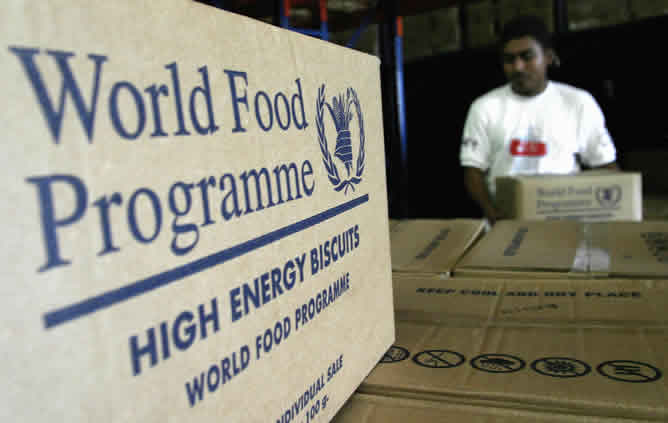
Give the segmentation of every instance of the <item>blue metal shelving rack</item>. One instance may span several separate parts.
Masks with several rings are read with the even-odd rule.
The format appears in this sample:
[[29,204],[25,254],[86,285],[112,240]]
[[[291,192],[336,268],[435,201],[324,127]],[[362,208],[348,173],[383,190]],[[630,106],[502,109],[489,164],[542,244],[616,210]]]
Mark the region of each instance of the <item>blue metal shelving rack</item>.
[[300,28],[291,26],[289,22],[290,13],[292,6],[300,5],[308,2],[309,1],[297,0],[277,0],[279,3],[281,20],[280,18],[280,26],[284,28],[288,29],[325,40],[329,40],[327,5],[327,0],[317,0],[318,4],[320,21],[320,26],[319,30]]

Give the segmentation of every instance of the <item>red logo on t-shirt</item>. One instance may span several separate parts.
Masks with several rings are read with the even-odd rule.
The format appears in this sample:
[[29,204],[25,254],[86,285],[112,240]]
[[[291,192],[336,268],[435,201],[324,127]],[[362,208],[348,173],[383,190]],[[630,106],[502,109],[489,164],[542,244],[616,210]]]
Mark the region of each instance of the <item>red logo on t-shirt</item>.
[[547,153],[547,148],[546,144],[541,141],[522,141],[518,139],[512,139],[510,146],[510,151],[511,155],[516,156],[530,156],[534,157],[541,156],[545,156]]

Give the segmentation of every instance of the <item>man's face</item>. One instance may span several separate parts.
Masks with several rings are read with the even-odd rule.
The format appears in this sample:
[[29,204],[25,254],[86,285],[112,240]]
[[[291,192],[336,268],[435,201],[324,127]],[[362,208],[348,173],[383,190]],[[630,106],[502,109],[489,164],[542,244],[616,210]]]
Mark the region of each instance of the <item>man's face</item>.
[[552,60],[552,55],[550,51],[546,51],[534,38],[528,36],[508,41],[504,46],[502,56],[504,72],[509,81],[514,92],[521,95],[528,96],[532,96],[538,94],[543,91],[547,83],[547,68]]

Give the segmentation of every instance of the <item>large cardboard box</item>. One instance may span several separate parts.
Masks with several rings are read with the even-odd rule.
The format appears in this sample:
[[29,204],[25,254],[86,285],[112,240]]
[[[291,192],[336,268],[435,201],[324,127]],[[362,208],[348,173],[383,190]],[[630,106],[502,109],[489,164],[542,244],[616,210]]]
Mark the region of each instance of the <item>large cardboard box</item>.
[[430,33],[427,39],[431,42],[434,55],[455,51],[461,49],[461,26],[459,18],[459,6],[453,6],[439,9],[429,13],[432,17]]
[[403,21],[403,43],[404,59],[408,61],[441,53],[455,51],[461,49],[461,32],[459,20],[459,7],[453,6],[414,15],[404,16]]
[[554,0],[497,0],[498,7],[499,23],[502,28],[508,21],[517,16],[527,14],[537,16],[542,19],[550,32],[554,31]]
[[619,24],[629,21],[629,14],[628,0],[567,0],[568,20],[568,24],[569,30],[582,30]]
[[509,218],[521,220],[567,220],[590,221],[642,221],[642,181],[640,173],[622,172],[589,171],[571,175],[547,175],[505,176],[496,178],[496,204]]
[[401,423],[410,422],[433,423],[568,423],[611,423],[624,421],[590,416],[578,416],[570,414],[543,413],[525,410],[504,409],[497,407],[483,407],[436,401],[390,397],[377,395],[355,394],[342,409],[333,421],[337,423]]
[[469,47],[479,47],[488,46],[496,42],[496,18],[497,16],[495,4],[490,0],[485,0],[476,2],[468,2],[466,5],[466,11],[468,38]]
[[557,316],[547,321],[498,321],[476,320],[432,323],[420,321],[397,321],[397,341],[359,388],[360,393],[479,406],[491,406],[507,409],[628,419],[632,421],[666,421],[668,417],[668,392],[664,375],[668,369],[668,327],[666,323],[666,309],[654,309],[637,316],[626,312],[620,307],[618,321],[596,321],[585,308],[576,311],[578,319],[570,321],[569,311],[562,310],[563,322]]
[[384,155],[378,58],[189,1],[118,0],[111,2],[64,0],[37,2],[5,1],[0,18],[0,39],[5,48],[0,56],[3,142],[2,273],[0,287],[0,367],[4,385],[0,406],[0,422],[123,422],[306,421],[329,421],[394,340]]
[[472,219],[404,219],[391,228],[390,235],[392,263],[393,272],[415,273],[428,274],[433,277],[447,278],[457,262],[482,234],[484,230],[484,221]]
[[455,276],[482,276],[560,278],[604,277],[645,279],[668,278],[668,221],[585,223],[566,221],[501,221],[496,223],[493,227],[459,262],[454,271]]
[[431,14],[424,13],[416,15],[403,17],[404,38],[403,36],[403,57],[405,61],[409,61],[433,55],[433,49],[430,35],[433,31],[433,18]]
[[631,17],[637,19],[664,15],[668,14],[668,0],[630,0],[629,3]]

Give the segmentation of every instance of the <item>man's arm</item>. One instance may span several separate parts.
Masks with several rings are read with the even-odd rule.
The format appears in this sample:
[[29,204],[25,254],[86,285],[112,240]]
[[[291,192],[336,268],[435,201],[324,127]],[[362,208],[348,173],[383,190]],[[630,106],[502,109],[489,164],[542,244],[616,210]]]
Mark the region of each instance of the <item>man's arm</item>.
[[603,113],[598,104],[591,94],[587,93],[582,97],[582,109],[579,116],[580,122],[580,129],[578,132],[580,147],[579,153],[584,164],[584,170],[593,169],[598,169],[621,170],[616,162],[616,148],[608,130],[605,124],[605,119]]
[[480,206],[485,216],[489,221],[493,225],[500,216],[499,211],[495,208],[485,180],[485,174],[481,169],[473,167],[464,166],[464,178],[465,186],[473,200]]

